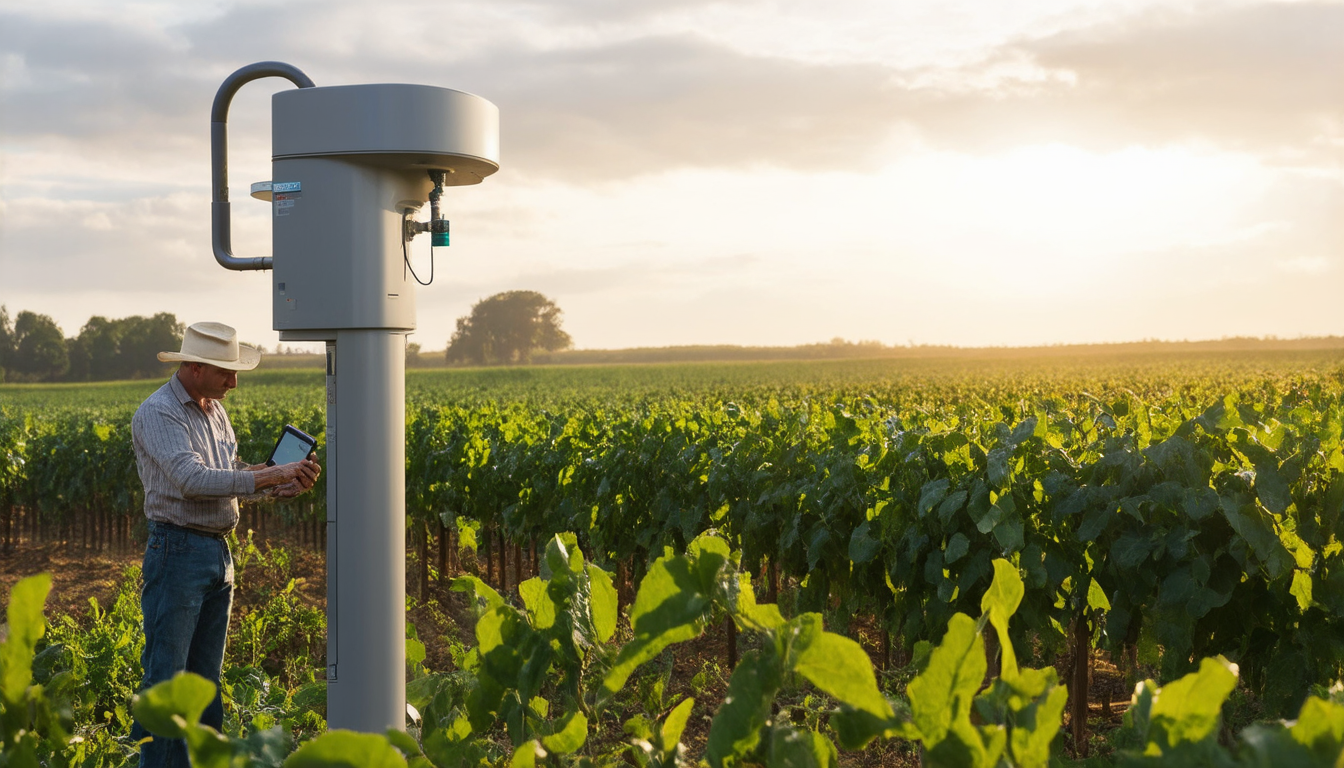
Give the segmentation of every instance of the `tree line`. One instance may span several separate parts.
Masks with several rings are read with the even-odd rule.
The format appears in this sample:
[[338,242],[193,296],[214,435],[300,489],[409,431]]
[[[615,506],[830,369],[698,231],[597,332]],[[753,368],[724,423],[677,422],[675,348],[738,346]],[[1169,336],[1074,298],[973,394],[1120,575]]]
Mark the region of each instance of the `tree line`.
[[22,310],[12,321],[7,308],[0,305],[0,382],[76,382],[156,377],[165,375],[171,366],[156,359],[159,351],[180,349],[184,327],[172,313],[159,313],[150,317],[136,316],[114,319],[98,316],[91,317],[75,337],[67,338],[51,316]]
[[[157,352],[180,348],[184,327],[172,313],[111,319],[101,316],[91,317],[76,336],[67,338],[51,316],[23,310],[12,320],[6,307],[0,304],[0,382],[74,382],[144,378],[165,376],[171,366],[158,361]],[[470,316],[459,318],[445,355],[449,364],[488,365],[527,364],[537,352],[554,352],[572,347],[572,339],[561,327],[562,311],[552,300],[535,291],[519,290],[498,293],[474,304]],[[408,344],[408,361],[419,364],[419,344]]]

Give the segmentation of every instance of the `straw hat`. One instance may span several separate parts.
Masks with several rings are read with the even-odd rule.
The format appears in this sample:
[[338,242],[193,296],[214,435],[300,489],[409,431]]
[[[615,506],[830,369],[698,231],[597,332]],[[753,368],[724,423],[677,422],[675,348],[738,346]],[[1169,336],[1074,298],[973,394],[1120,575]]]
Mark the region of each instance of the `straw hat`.
[[228,370],[251,370],[259,364],[261,357],[260,351],[248,345],[239,344],[236,331],[231,327],[217,322],[199,322],[188,327],[184,335],[180,352],[158,352],[158,360],[166,362],[195,362],[208,364]]

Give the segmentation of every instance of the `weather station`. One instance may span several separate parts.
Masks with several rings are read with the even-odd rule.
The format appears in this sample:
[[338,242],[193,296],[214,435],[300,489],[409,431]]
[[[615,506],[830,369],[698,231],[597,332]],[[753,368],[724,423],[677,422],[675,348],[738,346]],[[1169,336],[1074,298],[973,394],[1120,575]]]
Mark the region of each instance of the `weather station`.
[[[274,326],[283,341],[325,342],[326,355],[327,598],[327,726],[376,733],[405,726],[405,336],[416,328],[416,286],[430,283],[413,271],[407,243],[423,232],[431,235],[431,249],[449,245],[449,224],[440,207],[446,187],[478,184],[499,169],[498,107],[481,97],[447,88],[405,84],[371,84],[318,87],[299,69],[279,62],[261,62],[238,69],[219,88],[212,109],[213,251],[219,264],[230,270],[271,270]],[[299,87],[272,96],[272,179],[252,185],[252,196],[271,203],[272,256],[243,258],[232,255],[227,169],[227,114],[231,100],[243,84],[264,77],[284,77]],[[428,202],[427,221],[417,218]]]

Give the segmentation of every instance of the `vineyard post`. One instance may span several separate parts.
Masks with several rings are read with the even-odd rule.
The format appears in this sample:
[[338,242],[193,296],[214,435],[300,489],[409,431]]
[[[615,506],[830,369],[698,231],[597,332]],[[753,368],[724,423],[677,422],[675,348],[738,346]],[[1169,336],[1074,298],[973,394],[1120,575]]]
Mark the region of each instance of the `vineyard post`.
[[448,540],[447,529],[440,518],[437,523],[438,535],[438,546],[437,550],[438,556],[439,580],[440,588],[446,588],[448,577]]
[[421,604],[427,603],[429,594],[429,548],[428,544],[429,534],[428,526],[422,521],[417,520],[415,524],[415,538],[417,542],[419,597]]
[[498,588],[499,584],[494,574],[493,537],[491,530],[488,526],[482,525],[477,554],[479,560],[483,560],[484,568],[484,581]]
[[507,545],[502,527],[496,529],[496,541],[498,577],[499,588],[501,593],[507,594],[508,590],[506,563]]
[[1001,672],[1001,658],[1002,654],[997,631],[991,626],[986,626],[983,632],[985,647],[987,658],[986,675],[985,679],[986,683],[1000,676]]
[[779,574],[776,555],[772,555],[768,556],[769,580],[769,591],[767,601],[772,604],[778,604],[779,586]]
[[725,630],[727,662],[728,667],[731,671],[735,669],[738,661],[737,636],[736,626],[733,617],[728,615],[725,619]]
[[1085,610],[1078,612],[1073,623],[1073,654],[1069,698],[1070,722],[1076,757],[1087,758],[1088,749],[1087,740],[1088,694],[1091,660],[1091,629]]
[[523,560],[521,544],[515,540],[513,548],[514,552],[514,580],[515,584],[521,584],[523,580],[522,575],[522,566]]

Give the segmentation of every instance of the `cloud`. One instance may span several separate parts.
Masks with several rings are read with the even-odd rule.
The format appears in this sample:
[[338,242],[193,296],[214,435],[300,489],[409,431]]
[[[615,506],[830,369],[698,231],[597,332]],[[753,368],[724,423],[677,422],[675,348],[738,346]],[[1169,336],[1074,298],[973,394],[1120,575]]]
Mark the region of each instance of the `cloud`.
[[[0,234],[0,269],[6,292],[59,295],[70,291],[207,291],[217,289],[219,273],[209,249],[209,210],[197,196],[176,193],[168,196],[135,199],[127,202],[62,201],[29,198],[7,201],[3,211],[4,227]],[[247,221],[249,235],[259,228],[254,221]]]
[[[5,50],[0,127],[8,142],[45,142],[106,154],[132,152],[154,167],[206,155],[206,115],[215,90],[229,71],[246,62],[282,57],[302,67],[321,85],[350,82],[429,81],[483,94],[501,107],[503,164],[515,174],[580,183],[643,176],[681,168],[866,170],[889,160],[893,146],[912,148],[911,137],[945,150],[990,153],[1025,144],[1064,142],[1095,150],[1198,141],[1304,163],[1337,156],[1344,132],[1344,3],[1315,2],[1226,6],[1179,12],[1157,10],[998,46],[974,64],[957,68],[897,69],[877,63],[829,63],[749,54],[691,31],[658,33],[657,14],[708,4],[707,0],[674,0],[650,5],[591,0],[542,13],[575,35],[537,39],[538,20],[509,24],[512,16],[537,15],[537,2],[398,4],[395,12],[356,2],[239,3],[212,17],[162,27],[105,19],[76,19],[0,13],[0,50]],[[239,150],[265,143],[264,95],[289,85],[272,79],[243,88],[231,117],[231,137]],[[411,21],[432,14],[435,25]],[[629,4],[643,10],[614,13]]]
[[1338,157],[1344,130],[1344,4],[1331,2],[1262,3],[1194,12],[1152,11],[1120,21],[1008,44],[962,75],[965,82],[1025,61],[1049,77],[1002,79],[989,89],[970,87],[928,93],[915,118],[930,139],[945,146],[993,151],[1025,143],[1060,141],[1102,152],[1134,144],[1156,145],[1202,141],[1225,149],[1275,157],[1288,162],[1318,162]]
[[747,168],[762,165],[814,170],[864,165],[900,119],[901,94],[890,86],[890,73],[879,65],[823,65],[748,56],[691,35],[650,37],[584,49],[539,51],[526,56],[528,65],[505,72],[499,65],[502,59],[519,58],[518,51],[462,64],[457,69],[499,72],[484,92],[501,107],[504,162],[528,174],[575,179],[629,177],[687,167]]

